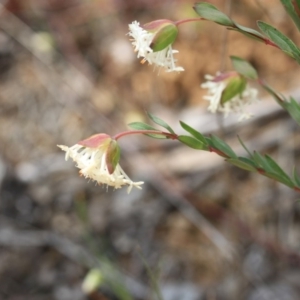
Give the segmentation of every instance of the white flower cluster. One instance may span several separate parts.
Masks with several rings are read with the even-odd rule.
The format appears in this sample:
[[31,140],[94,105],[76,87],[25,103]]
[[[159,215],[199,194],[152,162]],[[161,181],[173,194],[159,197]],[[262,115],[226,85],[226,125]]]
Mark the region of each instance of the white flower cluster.
[[106,162],[106,150],[100,147],[96,148],[91,148],[87,147],[77,144],[73,145],[75,146],[70,147],[59,145],[57,146],[67,153],[65,157],[66,161],[70,157],[76,162],[81,174],[85,177],[96,181],[100,184],[105,184],[113,187],[116,189],[120,188],[125,185],[129,186],[127,191],[129,194],[133,186],[137,188],[141,189],[140,185],[141,185],[145,182],[133,182],[127,175],[118,163],[113,173],[109,174]]
[[224,114],[224,117],[226,117],[231,113],[240,113],[238,120],[240,121],[251,118],[252,114],[249,113],[244,110],[244,107],[252,104],[258,101],[257,97],[258,93],[257,90],[248,86],[245,89],[241,94],[237,95],[223,104],[221,102],[221,98],[223,92],[227,86],[228,82],[225,80],[218,81],[214,81],[215,76],[209,75],[205,75],[206,82],[200,85],[203,88],[208,89],[208,94],[203,97],[205,100],[210,101],[209,105],[208,110],[213,113],[220,112]]
[[175,71],[180,72],[185,70],[181,67],[175,65],[176,61],[172,55],[179,52],[172,49],[171,44],[164,49],[160,51],[153,52],[150,46],[155,34],[147,31],[140,27],[139,22],[135,21],[129,25],[129,31],[128,35],[132,38],[132,43],[134,47],[134,51],[137,52],[137,56],[138,58],[142,57],[144,59],[140,62],[145,63],[147,60],[150,65],[153,64],[165,68],[167,72],[171,72]]

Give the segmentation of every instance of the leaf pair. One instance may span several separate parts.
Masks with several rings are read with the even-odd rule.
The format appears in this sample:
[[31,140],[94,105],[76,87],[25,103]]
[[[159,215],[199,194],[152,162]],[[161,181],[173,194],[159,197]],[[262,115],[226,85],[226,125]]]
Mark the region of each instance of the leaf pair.
[[[156,133],[153,133],[149,134],[147,133],[146,135],[153,138],[161,139],[165,139],[169,138],[165,135],[159,133],[160,130],[152,126],[142,122],[134,122],[127,125],[130,127],[136,130],[151,130],[158,131],[157,135]],[[152,121],[156,124],[168,130],[170,134],[175,134],[174,130],[164,121],[156,116],[150,113],[147,113],[147,114]]]

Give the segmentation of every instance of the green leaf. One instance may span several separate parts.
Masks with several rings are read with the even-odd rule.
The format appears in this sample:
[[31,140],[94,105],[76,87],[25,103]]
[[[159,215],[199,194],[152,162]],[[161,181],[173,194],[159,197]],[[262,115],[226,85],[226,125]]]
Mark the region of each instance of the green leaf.
[[156,116],[148,112],[147,113],[148,115],[151,120],[155,123],[161,126],[166,129],[171,133],[175,134],[174,130],[164,121]]
[[284,107],[289,113],[294,120],[300,125],[300,106],[299,104],[294,98],[290,97],[290,102],[285,102]]
[[225,160],[232,164],[240,168],[248,171],[255,172],[257,171],[255,167],[254,167],[250,164],[247,163],[239,158],[235,159],[237,158],[230,158]]
[[270,167],[271,167],[272,171],[273,172],[279,174],[281,177],[287,179],[285,180],[290,180],[289,176],[285,173],[282,169],[270,156],[266,155],[265,154],[265,158]]
[[290,101],[287,101],[284,97],[284,96],[278,93],[268,85],[264,82],[261,82],[262,87],[270,93],[274,98],[279,105],[288,112],[293,119],[300,125],[300,106],[299,104],[294,98],[290,97]]
[[190,147],[191,148],[200,150],[204,150],[205,149],[205,145],[203,143],[196,139],[192,137],[184,135],[180,135],[179,137],[178,135],[178,140],[184,144]]
[[152,138],[159,139],[166,139],[168,138],[164,135],[158,134],[154,134],[148,133],[150,134],[143,134]]
[[222,153],[229,157],[230,158],[237,158],[237,156],[228,144],[219,138],[213,135],[211,137],[211,142],[213,147],[214,147]]
[[253,155],[253,159],[255,163],[265,171],[267,172],[271,172],[272,170],[271,166],[269,166],[268,162],[265,157],[264,157],[259,153],[255,151],[254,151]]
[[261,21],[257,21],[258,26],[263,33],[272,41],[283,51],[290,56],[297,60],[298,63],[300,63],[300,51],[298,47],[294,44],[292,40],[291,40],[286,36],[278,30],[272,26],[266,23]]
[[237,31],[245,35],[246,36],[259,41],[261,42],[265,42],[265,37],[259,32],[251,28],[246,27],[239,24],[235,22],[234,23],[235,27],[231,28],[227,28],[231,30]]
[[278,93],[271,87],[263,81],[261,81],[261,84],[263,88],[271,94],[279,105],[285,109],[286,109],[285,106],[285,99],[282,95]]
[[292,188],[294,187],[294,183],[289,179],[284,178],[278,174],[276,173],[268,172],[263,175],[269,178],[273,179],[286,185],[287,186],[291,187]]
[[[134,122],[127,125],[133,129],[138,130],[153,130],[160,131],[152,126],[142,122]],[[157,133],[159,134],[151,134],[153,133],[146,134],[145,132],[145,136],[146,135],[153,138],[160,139],[166,139],[168,138],[164,135]]]
[[221,103],[223,104],[230,100],[234,97],[238,95],[241,95],[244,90],[245,90],[247,83],[246,79],[240,76],[239,77],[235,77],[230,79],[226,87],[222,93],[221,98]]
[[206,145],[208,144],[206,138],[199,132],[185,123],[181,121],[180,122],[181,127],[189,133],[198,140],[202,142],[205,146]]
[[293,175],[294,181],[296,184],[296,186],[300,187],[300,178],[298,174],[296,172],[296,168],[294,167],[293,171]]
[[152,127],[152,126],[142,122],[134,122],[127,125],[133,129],[138,130],[157,130],[156,128]]
[[252,154],[251,153],[240,138],[238,135],[238,139],[240,143],[247,153],[248,153],[249,157],[253,158],[252,157]]
[[300,13],[300,0],[295,0],[298,2],[296,3],[295,4],[293,0],[281,0],[281,2],[284,7],[286,11],[290,16],[294,22],[300,32],[300,19],[299,17]]
[[254,79],[252,80],[258,79],[258,75],[256,70],[255,69],[250,63],[243,59],[236,56],[230,56],[233,66],[236,71],[243,76],[248,79]]
[[251,160],[251,159],[244,157],[239,157],[240,160],[250,165],[256,169],[257,171],[257,165],[255,164],[256,163]]
[[225,14],[219,11],[216,7],[209,3],[203,2],[199,3],[196,3],[194,7],[193,7],[197,14],[201,17],[207,20],[212,21],[221,25],[228,26],[233,26],[234,24],[232,20]]

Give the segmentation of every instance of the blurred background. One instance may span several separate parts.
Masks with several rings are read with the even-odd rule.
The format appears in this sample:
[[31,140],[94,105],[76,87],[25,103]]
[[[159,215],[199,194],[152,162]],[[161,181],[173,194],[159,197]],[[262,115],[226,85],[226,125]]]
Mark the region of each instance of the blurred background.
[[[141,136],[133,136],[120,140],[122,151],[121,165],[133,181],[146,181],[142,190],[134,190],[127,196],[126,189],[116,190],[96,185],[78,176],[78,171],[72,162],[64,160],[64,153],[57,148],[56,144],[71,145],[96,133],[104,132],[112,135],[128,129],[127,124],[134,121],[148,122],[146,115],[147,110],[167,121],[178,132],[182,132],[177,121],[182,120],[206,134],[213,132],[227,141],[238,154],[245,155],[237,140],[238,134],[250,149],[270,154],[290,173],[299,160],[300,143],[295,122],[260,90],[261,102],[250,109],[256,117],[240,124],[235,116],[225,119],[208,113],[200,84],[204,81],[204,75],[231,69],[229,55],[239,56],[250,61],[271,86],[284,94],[300,99],[298,87],[300,75],[295,61],[279,51],[209,22],[198,22],[181,25],[174,48],[180,51],[175,55],[185,72],[179,74],[167,73],[139,63],[128,37],[128,24],[135,20],[142,24],[158,19],[176,20],[197,17],[192,8],[194,1],[154,0],[1,0],[0,12],[0,299],[19,300],[150,299],[179,300],[226,299],[269,300],[296,300],[300,298],[300,219],[299,194],[271,180],[230,166],[214,154],[189,149],[176,142],[154,140]],[[278,0],[215,0],[210,2],[243,25],[256,28],[256,20],[260,19],[272,24],[299,44],[299,34]],[[91,289],[91,279],[97,288]]]

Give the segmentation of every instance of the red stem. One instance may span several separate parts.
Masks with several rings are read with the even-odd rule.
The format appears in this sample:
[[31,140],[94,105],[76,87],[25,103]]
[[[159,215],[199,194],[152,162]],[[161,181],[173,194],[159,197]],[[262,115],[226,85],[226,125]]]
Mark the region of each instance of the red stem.
[[282,49],[281,48],[270,40],[268,39],[266,39],[264,40],[266,45],[269,45],[274,47],[278,49]]
[[185,19],[177,21],[174,22],[175,25],[178,26],[185,23],[197,21],[201,21],[205,19],[201,18],[191,18],[189,19]]
[[127,131],[116,134],[113,138],[116,140],[120,139],[120,138],[128,135],[139,134],[156,134],[165,136],[171,139],[175,140],[179,137],[175,134],[166,132],[164,132],[156,130],[130,130],[132,131]]

